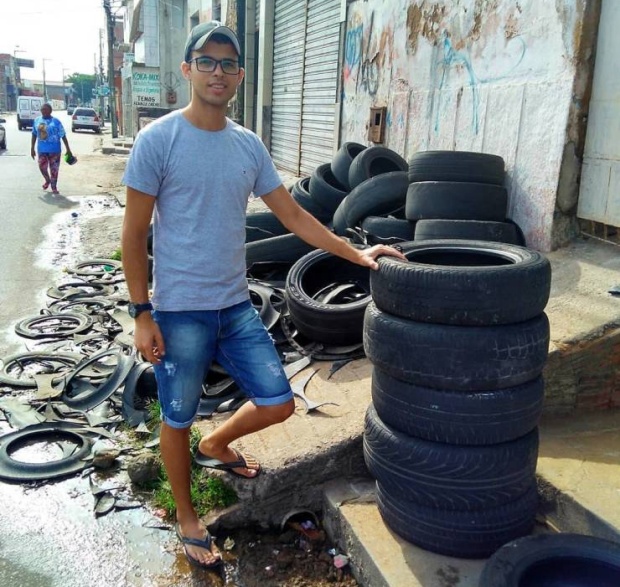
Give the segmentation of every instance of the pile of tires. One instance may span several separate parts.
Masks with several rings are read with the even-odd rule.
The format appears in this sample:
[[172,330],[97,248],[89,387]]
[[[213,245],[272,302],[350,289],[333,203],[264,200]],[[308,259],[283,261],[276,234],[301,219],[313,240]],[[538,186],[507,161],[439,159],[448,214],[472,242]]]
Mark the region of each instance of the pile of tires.
[[538,421],[542,410],[544,386],[541,374],[548,354],[549,324],[544,311],[550,291],[550,264],[542,254],[516,245],[479,241],[439,240],[403,243],[402,247],[408,263],[392,257],[379,258],[379,270],[370,273],[371,299],[364,317],[363,343],[366,354],[373,365],[372,402],[367,411],[364,434],[364,456],[369,471],[376,480],[378,508],[387,526],[406,540],[432,552],[463,558],[485,558],[510,541],[532,532],[537,506],[535,474],[538,451]]
[[[291,195],[298,204],[322,223],[341,236],[351,237],[350,231],[359,227],[362,221],[370,216],[382,218],[387,224],[399,217],[398,224],[406,227],[405,240],[413,240],[413,227],[404,218],[406,197],[408,185],[406,160],[393,150],[378,146],[367,147],[359,143],[347,142],[339,150],[331,161],[318,166],[309,177],[299,179],[291,188]],[[246,218],[246,262],[249,269],[255,263],[272,262],[294,262],[310,251],[311,247],[302,245],[300,240],[289,232],[270,211],[250,212]]]
[[452,239],[462,239],[501,242],[512,244],[525,245],[522,232],[515,223],[507,219],[508,194],[505,186],[505,167],[503,158],[494,154],[457,151],[426,151],[414,154],[408,161],[408,188],[406,200],[406,219],[415,224],[415,240]]
[[[284,332],[289,342],[293,339],[304,348],[313,342],[329,350],[328,356],[363,356],[362,339],[364,312],[370,300],[369,269],[355,265],[313,247],[289,232],[270,211],[250,212],[246,219],[246,262],[248,277],[280,287],[284,281],[286,310],[282,313]],[[384,147],[366,147],[358,143],[349,142],[344,144],[331,161],[317,167],[310,177],[298,180],[291,188],[291,196],[304,209],[339,235],[349,237],[353,245],[367,246],[363,239],[355,239],[351,231],[370,215],[400,215],[398,222],[407,225],[405,240],[413,240],[413,229],[403,217],[408,185],[406,160],[397,153]],[[394,218],[381,218],[387,223]]]

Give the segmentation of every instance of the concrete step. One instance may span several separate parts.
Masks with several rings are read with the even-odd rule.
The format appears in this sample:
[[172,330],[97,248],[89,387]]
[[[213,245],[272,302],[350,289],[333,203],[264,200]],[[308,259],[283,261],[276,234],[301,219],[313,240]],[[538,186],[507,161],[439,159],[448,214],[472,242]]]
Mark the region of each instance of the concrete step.
[[327,484],[324,494],[324,526],[331,540],[341,548],[349,557],[354,576],[363,587],[471,587],[478,587],[478,582],[485,560],[473,560],[457,559],[432,553],[410,544],[392,532],[383,522],[374,500],[374,482],[369,480],[353,482],[341,480]]
[[112,154],[129,155],[132,149],[128,148],[115,146],[104,145],[102,148],[102,154]]
[[[595,536],[620,543],[620,510],[617,506],[620,484],[620,410],[610,410],[570,416],[546,416],[540,422],[540,443],[537,473],[540,501],[538,521],[535,532],[572,532]],[[485,560],[467,560],[442,556],[420,549],[397,536],[383,522],[375,502],[374,480],[338,480],[326,484],[324,494],[324,523],[329,536],[349,556],[354,574],[363,587],[478,587],[478,582]]]

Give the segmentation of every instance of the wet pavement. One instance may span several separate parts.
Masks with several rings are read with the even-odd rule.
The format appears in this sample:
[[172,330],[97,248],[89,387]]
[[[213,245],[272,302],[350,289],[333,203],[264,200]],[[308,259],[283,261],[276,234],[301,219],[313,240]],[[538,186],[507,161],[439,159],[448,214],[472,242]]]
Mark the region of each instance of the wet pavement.
[[177,564],[175,549],[170,547],[171,533],[157,528],[162,522],[143,509],[116,512],[96,519],[93,510],[94,502],[88,480],[77,478],[33,488],[25,488],[19,485],[0,484],[0,526],[3,530],[0,540],[0,587],[12,587],[125,586],[143,587],[170,584],[163,581],[171,579],[170,570]]

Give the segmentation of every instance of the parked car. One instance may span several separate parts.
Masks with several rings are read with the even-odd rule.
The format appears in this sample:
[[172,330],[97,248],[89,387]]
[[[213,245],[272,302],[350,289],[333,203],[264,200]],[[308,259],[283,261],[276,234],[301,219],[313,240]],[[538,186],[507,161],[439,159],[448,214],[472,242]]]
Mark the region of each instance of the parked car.
[[19,130],[23,130],[33,125],[35,119],[41,114],[40,110],[43,104],[43,98],[30,96],[18,96],[17,101],[17,125]]
[[97,133],[101,133],[102,122],[95,109],[79,107],[74,110],[72,117],[72,125],[71,130],[74,132],[79,129],[87,129],[92,130]]
[[67,113],[68,115],[72,115],[77,107],[77,105],[75,104],[69,104],[67,108]]
[[6,119],[2,118],[0,118],[0,150],[6,150],[6,130],[4,126],[5,122],[6,124]]

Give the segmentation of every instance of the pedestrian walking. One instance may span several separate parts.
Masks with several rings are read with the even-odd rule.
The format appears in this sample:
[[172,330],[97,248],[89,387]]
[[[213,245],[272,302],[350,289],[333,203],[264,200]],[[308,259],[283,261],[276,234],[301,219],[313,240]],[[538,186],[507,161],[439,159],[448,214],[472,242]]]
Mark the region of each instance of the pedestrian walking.
[[34,160],[38,153],[38,163],[39,169],[44,178],[43,189],[47,190],[50,186],[54,195],[59,194],[57,185],[61,156],[61,139],[65,146],[66,152],[69,159],[73,158],[63,125],[58,119],[52,116],[52,106],[48,103],[44,103],[40,110],[42,115],[35,119],[32,129],[31,148],[31,156]]
[[[202,438],[194,458],[201,466],[223,470],[252,481],[262,472],[258,460],[230,446],[239,438],[286,420],[295,410],[293,395],[274,344],[250,301],[245,264],[245,214],[250,194],[260,197],[286,227],[312,245],[374,270],[377,256],[387,254],[402,257],[394,248],[380,245],[362,251],[336,236],[300,207],[286,190],[263,143],[255,134],[227,118],[227,108],[245,74],[239,62],[240,48],[235,32],[215,20],[194,26],[187,39],[181,70],[183,77],[191,83],[190,105],[154,121],[138,133],[123,178],[127,193],[122,235],[123,266],[131,300],[129,312],[135,319],[134,340],[137,350],[154,365],[162,414],[160,449],[176,504],[176,530],[190,562],[209,568],[219,564],[222,557],[191,503],[189,433],[198,409],[204,377],[213,359],[223,366],[250,399],[212,433]],[[147,236],[153,215],[154,290],[149,301],[147,273]]]

